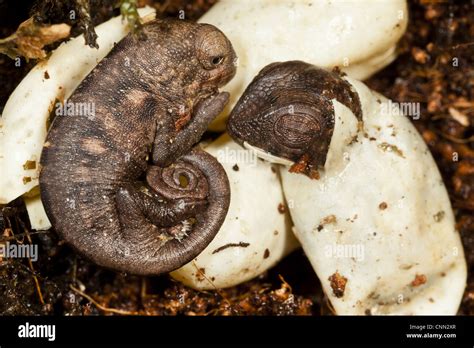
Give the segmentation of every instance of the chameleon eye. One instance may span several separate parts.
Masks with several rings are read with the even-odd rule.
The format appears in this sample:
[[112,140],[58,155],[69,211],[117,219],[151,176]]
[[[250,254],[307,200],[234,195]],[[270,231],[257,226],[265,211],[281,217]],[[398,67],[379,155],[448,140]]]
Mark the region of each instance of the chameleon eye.
[[212,57],[212,65],[217,66],[221,64],[224,60],[224,57],[222,56],[216,56]]
[[203,67],[207,70],[211,70],[220,66],[225,60],[228,54],[229,49],[229,45],[228,41],[222,33],[213,27],[207,25],[203,25],[197,34],[196,41],[197,56]]

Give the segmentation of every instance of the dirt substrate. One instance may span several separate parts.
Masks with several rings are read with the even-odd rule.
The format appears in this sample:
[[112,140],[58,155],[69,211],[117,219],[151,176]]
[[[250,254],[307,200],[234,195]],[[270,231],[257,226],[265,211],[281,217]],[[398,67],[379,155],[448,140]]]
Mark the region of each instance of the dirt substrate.
[[[40,256],[37,262],[21,259],[0,262],[0,313],[4,315],[38,314],[51,315],[139,314],[146,315],[322,315],[331,314],[330,306],[323,294],[318,280],[301,250],[295,252],[274,268],[254,280],[233,288],[216,291],[198,292],[181,285],[167,276],[155,277],[140,277],[117,273],[102,269],[81,258],[59,239],[53,231],[37,233],[29,231],[28,220],[23,203],[19,199],[3,209],[0,218],[0,232],[4,241],[39,244]],[[459,313],[474,315],[474,150],[473,146],[474,100],[474,6],[460,1],[431,5],[426,2],[410,2],[410,20],[408,30],[400,43],[400,55],[396,61],[368,81],[369,86],[395,101],[421,102],[421,119],[412,121],[429,146],[443,175],[456,214],[457,226],[462,236],[470,271],[468,285]],[[14,61],[0,54],[0,112],[9,95],[35,62],[22,62],[21,67],[15,67]],[[16,1],[0,2],[0,37],[5,37],[14,32],[19,23],[28,18],[32,1]],[[139,1],[155,6],[163,16],[176,16],[183,8],[188,19],[196,19],[216,1],[210,0],[187,1],[183,0],[153,1]],[[114,1],[92,1],[93,22],[97,24],[118,13],[112,6]],[[51,14],[47,21],[62,22],[61,11],[54,12],[54,4],[61,1],[44,1],[50,5],[36,9]],[[81,26],[71,21],[73,32],[81,32]],[[453,161],[454,152],[459,153],[459,161]]]

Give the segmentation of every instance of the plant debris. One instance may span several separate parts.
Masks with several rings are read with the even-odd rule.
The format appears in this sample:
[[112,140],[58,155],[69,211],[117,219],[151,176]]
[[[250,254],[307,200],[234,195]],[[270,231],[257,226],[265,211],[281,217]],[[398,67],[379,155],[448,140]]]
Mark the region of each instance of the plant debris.
[[345,289],[347,282],[347,278],[341,275],[336,271],[335,273],[331,275],[328,279],[330,281],[330,285],[333,291],[334,296],[338,298],[342,298],[344,295]]
[[251,244],[244,242],[240,242],[238,243],[229,243],[220,247],[219,247],[212,252],[212,254],[215,254],[219,252],[228,248],[235,247],[240,247],[245,248],[249,246]]
[[381,151],[386,151],[391,152],[403,158],[405,158],[402,151],[395,145],[390,144],[386,142],[383,142],[377,146],[381,149],[383,150]]
[[68,37],[70,33],[70,26],[66,24],[44,25],[36,24],[31,18],[20,24],[20,25],[15,33],[6,38],[0,40],[0,52],[14,59],[21,56],[30,59],[41,59],[46,57],[46,53],[43,47],[57,41]]
[[413,287],[416,287],[425,284],[427,281],[427,277],[424,275],[416,274],[416,275],[414,279],[411,283],[412,288]]

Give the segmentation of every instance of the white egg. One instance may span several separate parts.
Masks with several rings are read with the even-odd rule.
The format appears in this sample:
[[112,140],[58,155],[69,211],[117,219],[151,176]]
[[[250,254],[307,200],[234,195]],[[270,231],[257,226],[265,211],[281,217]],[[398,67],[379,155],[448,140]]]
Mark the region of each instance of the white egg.
[[231,191],[231,202],[225,221],[214,239],[195,259],[179,269],[171,273],[171,276],[189,286],[200,290],[230,287],[251,279],[259,275],[277,263],[290,252],[299,246],[291,230],[291,223],[287,211],[280,208],[285,205],[277,166],[272,165],[259,159],[250,151],[244,149],[234,142],[228,135],[224,134],[204,149],[217,158],[224,168],[229,179]]
[[360,82],[347,78],[358,94],[361,101],[363,114],[363,129],[359,127],[358,121],[350,109],[334,100],[335,126],[324,168],[320,169],[320,177],[317,181],[301,174],[290,173],[287,169],[281,171],[283,188],[294,224],[294,231],[322,284],[324,290],[337,314],[402,314],[413,315],[456,314],[466,285],[467,269],[459,232],[455,230],[455,220],[445,185],[427,146],[408,118],[419,118],[419,104],[397,104],[372,91]]
[[222,89],[231,93],[230,101],[223,113],[212,123],[210,129],[223,131],[228,114],[256,74],[267,64],[280,61],[301,60],[322,67],[331,68],[337,65],[350,76],[359,79],[364,79],[393,61],[396,56],[396,44],[405,31],[408,20],[406,0],[382,0],[369,2],[357,0],[221,0],[200,18],[199,22],[212,24],[219,28],[231,41],[238,57],[236,76]]

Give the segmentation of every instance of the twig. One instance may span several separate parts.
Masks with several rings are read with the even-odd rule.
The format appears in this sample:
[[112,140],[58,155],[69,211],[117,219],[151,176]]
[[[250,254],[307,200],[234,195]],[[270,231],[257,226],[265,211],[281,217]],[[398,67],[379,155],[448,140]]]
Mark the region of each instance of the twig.
[[99,309],[103,311],[117,314],[126,315],[138,315],[138,313],[129,311],[112,308],[109,308],[102,305],[95,300],[90,296],[86,294],[72,285],[70,285],[71,290],[72,290],[80,295],[85,298],[93,304]]
[[158,8],[157,11],[161,14],[163,14],[166,9],[167,9],[170,4],[171,1],[170,0],[166,0],[163,4],[159,5],[158,4]]
[[461,138],[457,138],[450,135],[446,134],[442,132],[436,132],[440,135],[444,138],[445,138],[455,143],[462,144],[471,143],[469,142],[474,142],[474,136],[472,136],[468,138],[463,139]]
[[200,276],[201,276],[207,280],[219,295],[223,298],[226,303],[230,306],[232,305],[229,299],[225,296],[221,290],[222,289],[217,288],[211,279],[208,278],[201,270],[193,260],[193,265],[196,269]]
[[474,42],[468,42],[466,43],[457,44],[457,45],[451,47],[451,49],[456,49],[461,47],[474,45]]
[[[36,288],[41,305],[45,305],[45,304],[40,285],[38,278],[34,269],[32,261],[30,257],[28,257],[28,261],[30,269],[31,269]],[[19,221],[24,231],[24,235],[26,235],[28,241],[31,246],[33,245],[31,237],[29,233],[29,232],[24,224],[20,219]]]
[[290,294],[292,294],[293,293],[292,288],[289,283],[286,282],[286,281],[281,274],[278,274],[279,278],[286,287],[290,290]]

